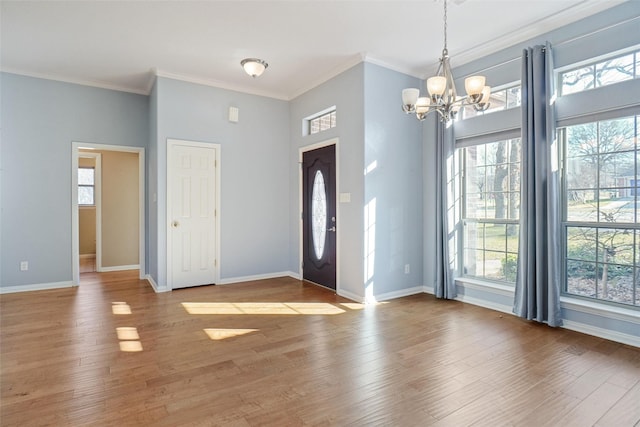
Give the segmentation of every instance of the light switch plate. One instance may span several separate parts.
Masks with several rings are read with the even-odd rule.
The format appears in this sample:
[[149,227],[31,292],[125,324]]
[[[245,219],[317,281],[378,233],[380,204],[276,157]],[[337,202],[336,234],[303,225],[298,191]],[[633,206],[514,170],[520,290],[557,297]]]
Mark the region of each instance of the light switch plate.
[[350,203],[351,199],[351,194],[349,193],[340,193],[339,196],[339,202],[342,203]]

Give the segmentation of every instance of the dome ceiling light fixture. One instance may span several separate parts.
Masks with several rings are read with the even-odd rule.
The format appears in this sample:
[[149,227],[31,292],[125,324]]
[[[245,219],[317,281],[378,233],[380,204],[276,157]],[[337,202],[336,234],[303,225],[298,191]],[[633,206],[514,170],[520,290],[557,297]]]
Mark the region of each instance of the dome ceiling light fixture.
[[447,44],[447,0],[444,0],[444,46],[436,76],[429,78],[426,85],[429,96],[420,97],[420,90],[416,88],[406,88],[402,92],[403,111],[408,114],[415,113],[417,119],[421,121],[425,119],[428,114],[434,111],[438,112],[443,122],[448,122],[454,119],[458,111],[465,105],[473,106],[478,111],[485,111],[489,106],[489,101],[491,94],[491,88],[485,85],[485,77],[479,75],[467,77],[465,81],[466,97],[459,97],[458,98],[450,65]]
[[248,75],[254,78],[260,76],[265,70],[268,66],[268,64],[266,61],[256,58],[245,58],[240,63],[243,68]]

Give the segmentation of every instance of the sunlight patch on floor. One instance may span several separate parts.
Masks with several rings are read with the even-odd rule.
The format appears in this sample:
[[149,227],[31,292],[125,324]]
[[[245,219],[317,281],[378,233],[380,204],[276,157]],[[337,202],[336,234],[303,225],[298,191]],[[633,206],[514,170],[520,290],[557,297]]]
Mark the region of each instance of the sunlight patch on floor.
[[132,312],[130,306],[125,302],[112,302],[112,311],[114,315],[124,315],[131,314]]
[[[140,337],[136,327],[116,327],[116,332],[119,343],[120,351],[127,352],[140,352],[144,350],[140,341]],[[132,314],[131,307],[125,302],[120,301],[118,302],[112,302],[112,313],[115,315],[125,315]]]
[[116,330],[118,339],[121,340],[139,340],[140,338],[136,328],[134,327],[117,327]]
[[259,331],[259,329],[227,329],[211,328],[207,328],[203,330],[211,340],[222,340],[228,338],[249,334],[250,333]]
[[120,341],[119,343],[120,349],[121,351],[126,352],[140,352],[144,350],[140,341]]

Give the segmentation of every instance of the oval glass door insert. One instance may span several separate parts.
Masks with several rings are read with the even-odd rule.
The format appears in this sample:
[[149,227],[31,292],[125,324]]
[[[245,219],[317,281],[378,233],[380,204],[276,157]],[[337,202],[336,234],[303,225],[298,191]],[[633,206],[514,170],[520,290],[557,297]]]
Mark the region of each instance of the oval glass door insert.
[[315,174],[312,193],[312,207],[311,211],[312,233],[313,243],[315,255],[317,260],[321,259],[324,252],[325,246],[327,215],[327,208],[326,191],[324,183],[324,178],[322,173],[319,169]]

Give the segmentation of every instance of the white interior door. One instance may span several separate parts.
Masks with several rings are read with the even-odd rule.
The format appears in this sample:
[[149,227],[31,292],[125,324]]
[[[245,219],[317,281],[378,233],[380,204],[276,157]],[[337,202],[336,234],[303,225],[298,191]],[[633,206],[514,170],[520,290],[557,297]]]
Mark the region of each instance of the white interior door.
[[168,144],[168,208],[169,231],[168,239],[169,249],[168,272],[171,289],[215,283],[217,265],[216,254],[216,182],[217,152],[216,147],[193,143],[174,141]]

